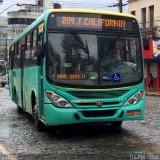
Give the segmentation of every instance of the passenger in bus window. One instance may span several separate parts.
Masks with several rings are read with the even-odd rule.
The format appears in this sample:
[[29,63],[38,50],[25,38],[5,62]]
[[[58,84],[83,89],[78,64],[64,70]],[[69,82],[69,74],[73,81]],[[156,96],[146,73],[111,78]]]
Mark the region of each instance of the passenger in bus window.
[[101,63],[103,67],[103,65],[106,66],[104,65],[114,64],[118,62],[121,62],[121,58],[119,53],[117,49],[115,48],[110,48],[112,49],[108,49],[103,59],[102,58],[102,63]]
[[87,65],[86,66],[86,70],[87,72],[91,72],[94,71],[94,66],[91,62]]

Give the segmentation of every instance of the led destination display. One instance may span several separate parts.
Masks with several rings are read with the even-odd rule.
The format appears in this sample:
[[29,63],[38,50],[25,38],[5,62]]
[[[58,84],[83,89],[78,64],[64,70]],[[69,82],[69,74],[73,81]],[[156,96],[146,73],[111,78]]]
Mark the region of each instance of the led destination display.
[[107,15],[93,14],[75,13],[77,14],[71,13],[52,13],[49,18],[48,28],[51,29],[71,29],[94,30],[100,30],[98,31],[107,30],[113,30],[134,31],[139,32],[136,21],[134,18],[122,17],[114,15]]
[[126,22],[125,20],[121,20],[107,19],[96,18],[82,17],[71,17],[61,16],[63,17],[59,17],[58,25],[62,26],[62,25],[66,26],[64,25],[71,26],[81,26],[88,27],[86,26],[93,27],[100,27],[104,26],[106,27],[110,27],[125,28],[126,26]]

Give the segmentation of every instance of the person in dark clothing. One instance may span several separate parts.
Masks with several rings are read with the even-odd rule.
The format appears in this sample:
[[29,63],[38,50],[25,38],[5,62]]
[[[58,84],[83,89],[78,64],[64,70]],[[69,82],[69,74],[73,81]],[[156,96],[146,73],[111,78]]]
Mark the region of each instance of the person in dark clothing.
[[153,89],[153,77],[152,73],[150,73],[149,78],[149,89]]

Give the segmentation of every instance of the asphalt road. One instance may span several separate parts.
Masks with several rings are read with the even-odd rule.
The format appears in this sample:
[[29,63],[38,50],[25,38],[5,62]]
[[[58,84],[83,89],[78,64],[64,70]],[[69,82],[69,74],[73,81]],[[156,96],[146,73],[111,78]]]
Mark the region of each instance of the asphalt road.
[[37,132],[34,126],[32,118],[26,114],[18,114],[17,111],[16,106],[11,100],[7,88],[0,88],[0,159],[5,160],[14,160],[35,159],[39,160],[44,159],[48,160],[52,159],[57,160],[91,160],[89,159],[99,160],[108,159],[106,160],[115,159],[119,160],[122,159],[160,159],[160,97],[146,97],[146,103],[145,120],[141,121],[130,121],[124,122],[121,129],[113,130],[110,126],[106,125],[91,125],[71,126],[55,128],[49,128],[44,132]]

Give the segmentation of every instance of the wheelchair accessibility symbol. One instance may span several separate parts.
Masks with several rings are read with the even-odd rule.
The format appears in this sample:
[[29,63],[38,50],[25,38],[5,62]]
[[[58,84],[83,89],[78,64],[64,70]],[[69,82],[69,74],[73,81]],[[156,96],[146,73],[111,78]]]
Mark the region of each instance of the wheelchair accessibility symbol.
[[117,82],[121,81],[121,77],[119,73],[116,73],[112,74],[112,80],[113,82]]

